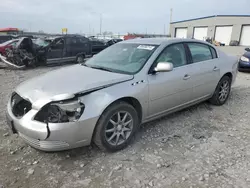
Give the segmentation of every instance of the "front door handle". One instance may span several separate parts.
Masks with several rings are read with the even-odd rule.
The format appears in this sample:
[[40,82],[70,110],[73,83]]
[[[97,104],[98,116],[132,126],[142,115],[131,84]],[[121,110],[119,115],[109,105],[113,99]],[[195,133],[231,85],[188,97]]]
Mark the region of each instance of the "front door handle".
[[218,71],[219,69],[216,65],[213,70],[214,71]]
[[183,80],[187,80],[191,78],[191,76],[187,74],[183,77]]

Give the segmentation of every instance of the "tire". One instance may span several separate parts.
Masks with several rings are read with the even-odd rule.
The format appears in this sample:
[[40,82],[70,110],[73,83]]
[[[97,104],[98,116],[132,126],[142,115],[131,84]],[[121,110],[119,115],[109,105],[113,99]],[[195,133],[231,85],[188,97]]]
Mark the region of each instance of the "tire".
[[[212,97],[209,101],[211,104],[219,106],[223,105],[228,99],[230,94],[231,88],[231,78],[227,76],[223,76],[219,82],[214,93]],[[228,88],[222,91],[222,89],[225,85],[223,84],[227,83],[228,84]],[[226,90],[227,91],[227,95],[226,93],[222,98],[221,95],[225,93]]]
[[76,58],[76,62],[75,60],[76,64],[83,63],[84,63],[85,55],[84,54],[80,54],[82,55],[78,55]]
[[[124,149],[131,141],[137,131],[137,130],[139,126],[139,120],[137,112],[131,105],[125,102],[121,101],[117,102],[116,102],[107,108],[103,113],[98,121],[98,122],[96,126],[93,138],[93,141],[97,147],[104,151],[114,152],[117,151]],[[120,120],[124,118],[126,113],[128,114],[127,115],[124,121],[124,122],[124,126],[122,122],[120,124],[116,123],[119,121],[118,118],[118,113],[120,113]],[[131,118],[131,122],[127,125],[125,125],[126,122],[127,124],[130,120]],[[130,129],[130,131],[128,130],[125,131],[125,129]],[[116,136],[112,135],[116,133]],[[110,138],[113,136],[113,139]],[[118,136],[118,140],[117,142],[117,138]]]

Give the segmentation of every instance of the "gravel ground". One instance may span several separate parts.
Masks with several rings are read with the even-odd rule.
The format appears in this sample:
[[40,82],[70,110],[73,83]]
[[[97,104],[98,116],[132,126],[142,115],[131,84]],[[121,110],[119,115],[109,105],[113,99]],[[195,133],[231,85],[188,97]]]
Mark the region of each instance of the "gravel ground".
[[229,100],[224,106],[218,107],[206,103],[202,103],[182,111],[143,125],[137,135],[133,143],[125,150],[115,153],[103,153],[95,147],[86,147],[63,152],[51,153],[40,152],[28,146],[16,135],[8,134],[5,118],[5,112],[7,99],[13,88],[22,81],[59,67],[53,68],[40,68],[33,70],[15,71],[0,69],[0,78],[1,82],[0,89],[0,188],[18,187],[29,188],[63,188],[74,187],[78,188],[87,187],[94,188],[103,187],[126,188],[130,187],[137,188],[155,187],[198,188],[208,187],[213,188],[231,188],[250,187],[250,131],[249,124],[250,102],[250,74],[240,72],[234,86]]

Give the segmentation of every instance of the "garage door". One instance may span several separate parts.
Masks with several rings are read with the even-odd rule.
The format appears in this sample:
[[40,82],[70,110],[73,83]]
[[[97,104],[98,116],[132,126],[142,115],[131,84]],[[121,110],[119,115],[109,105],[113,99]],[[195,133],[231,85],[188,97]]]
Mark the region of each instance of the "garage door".
[[197,27],[195,28],[194,29],[194,38],[198,40],[205,40],[205,37],[207,37],[208,28],[206,27]]
[[217,41],[226,44],[224,45],[229,45],[230,41],[231,41],[232,27],[233,26],[218,26],[216,27],[215,40]]
[[187,38],[187,28],[176,28],[176,33],[175,37],[178,38]]
[[242,29],[241,37],[240,41],[240,45],[246,46],[250,46],[250,26],[243,26]]

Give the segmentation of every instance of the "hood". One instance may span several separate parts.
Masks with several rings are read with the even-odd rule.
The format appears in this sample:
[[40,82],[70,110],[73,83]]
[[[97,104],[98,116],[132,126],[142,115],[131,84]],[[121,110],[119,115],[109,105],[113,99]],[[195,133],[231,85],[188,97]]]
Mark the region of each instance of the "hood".
[[29,101],[38,108],[52,101],[61,100],[72,98],[74,94],[87,92],[107,86],[121,82],[133,79],[133,75],[129,75],[114,73],[106,71],[94,69],[83,66],[79,64],[55,70],[42,75],[31,79],[22,83],[16,88],[16,92],[21,96]]

